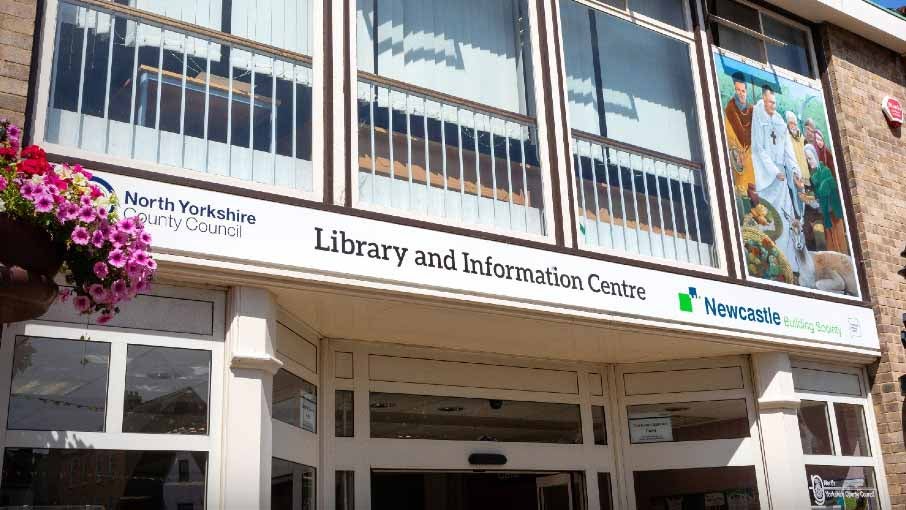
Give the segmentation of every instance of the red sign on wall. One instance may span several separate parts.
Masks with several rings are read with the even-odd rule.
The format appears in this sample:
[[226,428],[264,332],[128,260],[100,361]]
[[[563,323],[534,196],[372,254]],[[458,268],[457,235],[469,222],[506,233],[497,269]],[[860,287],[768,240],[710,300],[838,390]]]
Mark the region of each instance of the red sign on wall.
[[897,127],[903,124],[904,118],[903,107],[899,100],[886,95],[882,101],[882,110],[889,124],[893,127]]

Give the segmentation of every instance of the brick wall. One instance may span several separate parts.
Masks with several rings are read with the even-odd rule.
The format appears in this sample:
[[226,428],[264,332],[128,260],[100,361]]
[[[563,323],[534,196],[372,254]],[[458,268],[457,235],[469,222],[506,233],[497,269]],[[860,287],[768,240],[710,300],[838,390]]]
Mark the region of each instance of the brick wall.
[[31,64],[37,0],[0,0],[0,118],[7,118],[20,125],[24,124],[30,64]]
[[864,267],[881,337],[882,359],[873,369],[872,392],[894,510],[906,509],[906,448],[904,444],[903,423],[906,412],[896,379],[906,373],[906,358],[899,334],[902,328],[901,314],[906,311],[906,281],[895,273],[904,264],[900,254],[906,243],[906,134],[888,127],[881,112],[881,100],[887,94],[906,101],[906,70],[903,59],[895,53],[837,27],[827,26],[820,30],[819,42],[828,60],[827,74],[842,145],[838,155],[845,161],[857,228],[860,233]]

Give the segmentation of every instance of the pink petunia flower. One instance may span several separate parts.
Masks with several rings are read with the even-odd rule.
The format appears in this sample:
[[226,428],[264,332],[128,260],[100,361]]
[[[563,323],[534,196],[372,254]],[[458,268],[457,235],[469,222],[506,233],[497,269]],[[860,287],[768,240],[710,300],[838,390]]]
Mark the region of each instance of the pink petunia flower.
[[127,285],[125,281],[121,279],[117,279],[111,286],[111,290],[114,294],[119,295],[124,295],[127,291]]
[[72,289],[68,288],[61,290],[58,295],[61,302],[67,302],[70,297],[71,297],[72,293]]
[[131,219],[123,219],[118,222],[117,226],[120,231],[130,234],[135,230],[135,222]]
[[112,320],[113,316],[113,314],[108,311],[106,311],[102,313],[97,317],[96,322],[99,325],[103,325],[108,323]]
[[91,244],[97,248],[102,248],[105,242],[106,242],[106,238],[102,232],[96,230],[92,233],[91,240]]
[[157,269],[157,264],[156,260],[155,260],[149,256],[146,266],[149,270],[154,271]]
[[34,203],[35,211],[43,213],[49,212],[53,209],[54,205],[54,201],[51,195],[45,193],[40,195],[35,198]]
[[8,182],[5,177],[0,176],[0,191],[4,191],[7,187],[8,186]]
[[[62,212],[65,221],[69,221],[74,219],[77,217],[79,209],[77,205],[68,202],[65,206],[65,212]],[[64,209],[61,207],[61,212]]]
[[87,296],[76,296],[73,301],[74,306],[79,313],[84,313],[88,311],[91,305],[90,300]]
[[73,231],[71,237],[74,244],[81,245],[86,245],[90,240],[90,236],[87,229],[81,226],[77,226]]
[[150,290],[151,286],[150,282],[147,280],[142,279],[138,281],[136,285],[136,289],[140,292],[145,292],[149,290]]
[[89,205],[90,206],[82,206],[79,210],[78,215],[78,219],[85,223],[89,223],[95,220],[96,216],[95,209]]
[[98,303],[102,303],[106,301],[108,294],[107,290],[103,286],[99,284],[93,284],[89,287],[88,292],[91,297],[94,301]]
[[99,261],[94,264],[93,269],[94,274],[99,278],[102,279],[106,278],[108,276],[109,272],[108,266],[103,261]]
[[147,266],[147,262],[149,259],[148,253],[142,250],[137,251],[133,252],[131,259],[135,263],[143,266]]
[[118,248],[122,247],[129,243],[129,234],[120,230],[116,230],[109,237],[110,241]]
[[88,195],[82,195],[79,202],[81,206],[85,207],[86,206],[91,206],[91,197]]
[[20,187],[20,193],[24,198],[31,199],[35,194],[37,190],[37,186],[30,181],[25,181]]
[[139,240],[146,245],[150,245],[152,241],[152,238],[149,232],[145,231],[142,231],[138,236],[138,240]]
[[98,207],[96,210],[97,217],[102,219],[106,219],[108,216],[108,211],[106,208],[102,207]]
[[121,268],[126,265],[127,261],[127,257],[125,252],[120,249],[116,249],[111,251],[108,257],[108,263],[114,267]]

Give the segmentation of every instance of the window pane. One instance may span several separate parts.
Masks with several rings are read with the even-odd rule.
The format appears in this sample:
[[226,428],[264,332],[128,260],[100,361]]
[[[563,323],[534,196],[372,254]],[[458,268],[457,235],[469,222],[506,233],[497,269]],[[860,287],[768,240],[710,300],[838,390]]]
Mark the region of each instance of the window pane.
[[749,465],[739,467],[728,467],[642,471],[634,473],[637,510],[688,509],[716,509],[760,510],[755,469]]
[[770,63],[805,76],[812,76],[807,48],[808,43],[806,33],[802,30],[785,23],[771,16],[762,15],[763,26],[765,35],[785,42],[787,46],[781,47],[767,42],[768,59]]
[[273,388],[273,418],[283,422],[303,429],[313,433],[317,431],[316,423],[317,417],[317,388],[312,384],[284,369],[280,369],[274,377]]
[[[260,53],[256,54],[193,34],[176,33],[148,24],[61,2],[48,114],[46,140],[94,152],[308,191],[312,190],[311,145],[311,95],[312,69],[308,64]],[[266,0],[262,5],[249,2],[231,4],[234,17],[256,8],[259,29],[239,35],[300,49],[307,46],[308,31],[300,30],[281,31],[277,40],[268,35],[275,31],[260,26],[262,19],[280,11],[267,5],[278,0]],[[167,10],[168,16],[204,25],[206,21],[194,18],[198,2],[140,1],[141,8],[153,11]],[[296,2],[284,2],[287,12],[309,8]],[[213,29],[223,29],[218,18]]]
[[871,452],[869,446],[867,436],[863,406],[854,404],[834,403],[834,408],[841,451],[840,454],[846,456],[870,456]]
[[600,504],[601,510],[612,510],[612,488],[609,473],[598,473],[597,476]]
[[211,355],[209,351],[135,345],[129,345],[126,373],[123,432],[187,434],[207,434],[208,407]]
[[607,445],[607,433],[605,417],[605,411],[603,406],[592,406],[592,412],[594,435],[594,441],[596,445]]
[[276,458],[272,458],[271,510],[316,510],[316,468]]
[[[7,448],[4,455],[2,482],[0,486],[0,506],[25,505],[55,507],[66,505],[96,505],[106,509],[149,508],[165,510],[205,509],[206,452],[50,449]],[[187,462],[187,481],[179,481],[179,461]]]
[[831,438],[827,404],[823,402],[802,400],[797,412],[803,453],[807,455],[833,455],[833,448]]
[[355,510],[354,471],[336,471],[335,476],[335,510]]
[[505,110],[532,115],[531,58],[527,5],[524,0],[398,0],[393,3],[357,0],[357,60],[359,69]]
[[750,433],[745,399],[729,400],[628,406],[628,412],[631,442],[635,444],[639,443],[692,441],[749,437]]
[[[590,8],[571,0],[560,3],[572,128],[686,159],[701,160],[696,103],[688,44]],[[638,65],[641,60],[647,64],[644,79],[640,77]]]
[[335,395],[335,404],[336,408],[335,417],[335,437],[354,437],[354,392],[347,390],[336,390]]
[[548,403],[487,399],[381,393],[370,393],[371,436],[377,438],[422,439],[578,444],[582,442],[579,406],[572,404]]
[[[712,26],[712,35],[715,45],[760,62],[766,62],[763,41],[727,26],[714,22]],[[759,14],[757,10],[730,0],[713,0],[710,4],[710,12],[721,18],[738,24],[755,31],[761,33],[761,29],[759,21]]]
[[629,5],[630,10],[636,12],[682,29],[686,28],[684,4],[681,0],[630,0]]
[[874,470],[870,467],[825,466],[805,465],[809,493],[813,509],[827,508],[838,509],[880,510]]
[[8,429],[92,431],[104,431],[110,349],[110,343],[28,337],[19,336],[15,342],[12,381],[10,395]]

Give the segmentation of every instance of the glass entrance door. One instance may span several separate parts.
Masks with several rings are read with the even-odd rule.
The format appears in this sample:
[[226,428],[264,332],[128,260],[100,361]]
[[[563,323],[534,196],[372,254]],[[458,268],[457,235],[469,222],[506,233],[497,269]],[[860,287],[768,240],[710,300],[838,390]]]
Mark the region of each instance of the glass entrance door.
[[371,510],[498,510],[502,508],[517,510],[574,510],[573,485],[581,483],[581,475],[571,473],[492,472],[423,471],[374,470],[371,479]]

